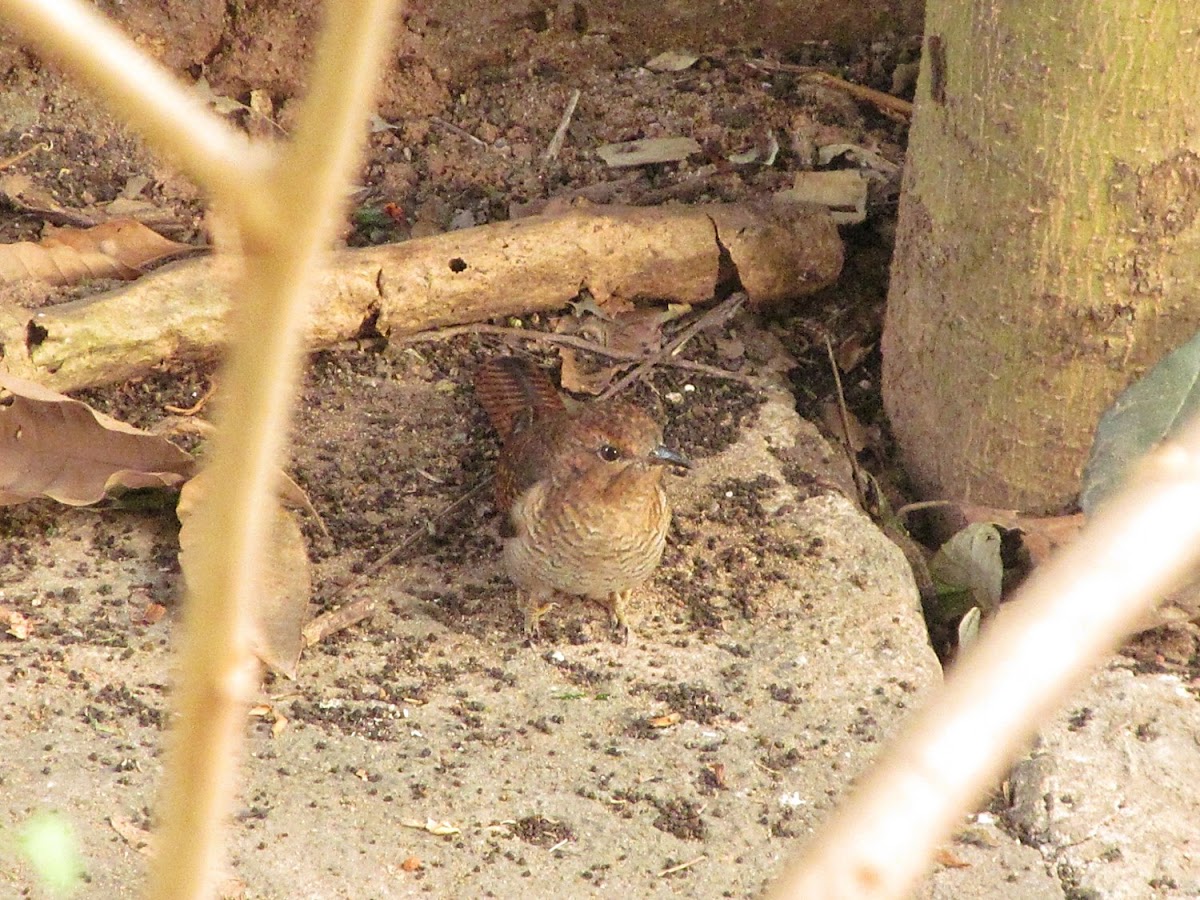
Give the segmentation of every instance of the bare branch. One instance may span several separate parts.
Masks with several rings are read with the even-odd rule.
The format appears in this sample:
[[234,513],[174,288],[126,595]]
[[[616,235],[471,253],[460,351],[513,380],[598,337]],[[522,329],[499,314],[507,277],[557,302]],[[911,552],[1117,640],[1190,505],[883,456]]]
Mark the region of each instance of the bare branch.
[[142,51],[92,4],[74,0],[0,0],[4,23],[18,30],[44,53],[100,93],[106,101],[159,150],[173,157],[189,175],[219,198],[247,216],[268,217],[259,176],[271,161],[267,148],[253,145],[247,138],[205,107],[202,101],[168,71]]
[[1096,664],[1136,627],[1143,614],[1185,574],[1200,548],[1200,420],[1146,462],[1129,488],[1107,505],[1074,545],[1036,574],[920,712],[863,781],[858,792],[823,829],[793,871],[782,879],[771,897],[873,900],[903,897],[925,869],[935,847],[1014,756],[1021,752],[1038,723],[1055,710]]

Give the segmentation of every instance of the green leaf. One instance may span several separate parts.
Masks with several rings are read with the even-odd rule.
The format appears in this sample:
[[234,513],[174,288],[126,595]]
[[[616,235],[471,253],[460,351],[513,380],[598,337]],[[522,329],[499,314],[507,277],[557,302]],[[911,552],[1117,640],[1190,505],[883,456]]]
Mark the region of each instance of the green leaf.
[[83,874],[83,863],[77,840],[70,824],[64,817],[55,813],[41,812],[31,817],[21,829],[19,839],[21,850],[37,874],[39,880],[52,896],[63,897],[68,896],[81,886]]
[[370,206],[360,206],[352,212],[352,220],[358,228],[391,228],[395,223],[384,210]]
[[1101,503],[1120,488],[1134,463],[1165,438],[1170,436],[1200,408],[1200,333],[1187,343],[1166,356],[1144,376],[1126,389],[1100,419],[1089,458],[1084,471],[1080,502],[1083,510],[1089,517]]

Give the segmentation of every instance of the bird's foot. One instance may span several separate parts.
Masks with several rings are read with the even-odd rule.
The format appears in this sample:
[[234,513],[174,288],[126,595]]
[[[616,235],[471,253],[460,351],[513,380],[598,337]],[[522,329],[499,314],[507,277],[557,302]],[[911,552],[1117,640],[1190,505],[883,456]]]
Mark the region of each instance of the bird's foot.
[[524,617],[523,630],[527,646],[536,646],[540,636],[540,621],[547,613],[557,605],[554,601],[539,602],[535,599],[524,607]]
[[610,595],[606,608],[609,613],[611,630],[615,642],[627,646],[633,644],[633,633],[626,616],[626,606],[630,592],[621,592]]

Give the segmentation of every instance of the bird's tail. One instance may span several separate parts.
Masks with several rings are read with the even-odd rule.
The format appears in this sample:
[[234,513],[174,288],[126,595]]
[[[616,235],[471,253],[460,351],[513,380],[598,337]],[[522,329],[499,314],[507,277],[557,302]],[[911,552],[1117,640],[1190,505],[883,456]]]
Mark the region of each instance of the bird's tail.
[[475,374],[474,385],[479,401],[502,440],[507,440],[514,430],[523,427],[539,416],[564,410],[563,399],[545,371],[528,360],[510,356],[488,359]]

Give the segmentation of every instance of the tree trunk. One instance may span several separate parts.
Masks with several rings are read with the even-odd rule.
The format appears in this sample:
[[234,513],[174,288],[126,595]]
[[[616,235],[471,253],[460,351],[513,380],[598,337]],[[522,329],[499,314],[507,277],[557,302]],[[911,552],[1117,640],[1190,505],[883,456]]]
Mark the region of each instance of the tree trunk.
[[1047,513],[1073,504],[1097,417],[1124,386],[1200,327],[1200,12],[1192,0],[1029,0],[1023,3],[986,0],[928,0],[926,44],[911,135],[884,339],[883,397],[906,466],[925,495]]

